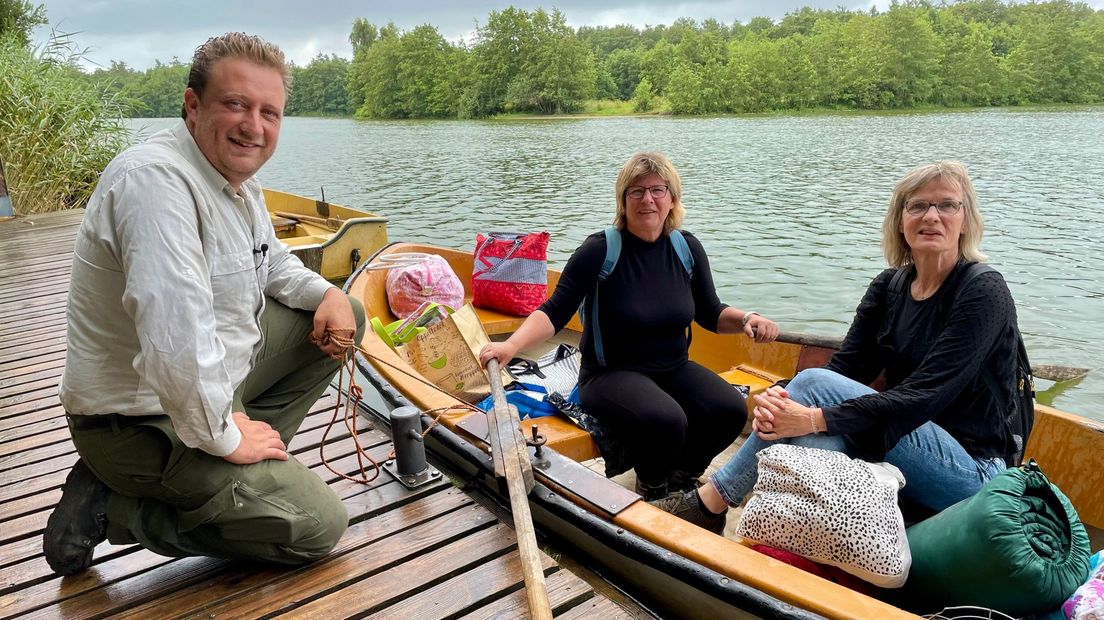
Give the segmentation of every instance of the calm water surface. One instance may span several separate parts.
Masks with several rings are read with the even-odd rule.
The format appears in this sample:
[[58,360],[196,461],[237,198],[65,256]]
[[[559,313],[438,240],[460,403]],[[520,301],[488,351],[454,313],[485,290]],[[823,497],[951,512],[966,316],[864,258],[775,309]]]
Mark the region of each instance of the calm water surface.
[[[894,183],[912,166],[939,159],[956,158],[970,166],[987,228],[982,249],[1009,283],[1018,308],[1019,322],[1033,362],[1099,367],[1104,348],[1104,190],[1104,108],[1054,112],[999,110],[953,113],[789,117],[637,118],[470,122],[442,121],[367,122],[350,120],[286,118],[278,153],[259,174],[265,186],[317,197],[324,187],[326,199],[388,215],[390,238],[470,249],[478,230],[548,230],[553,234],[549,261],[560,268],[585,236],[610,224],[614,210],[614,180],[622,164],[636,149],[664,150],[681,170],[687,216],[684,227],[698,235],[707,250],[722,299],[741,308],[758,310],[788,330],[837,335],[844,333],[867,283],[886,265],[879,246],[881,221]],[[1041,385],[1043,402],[1104,420],[1104,368],[1074,386]],[[170,119],[134,120],[134,128],[156,129],[173,123]]]

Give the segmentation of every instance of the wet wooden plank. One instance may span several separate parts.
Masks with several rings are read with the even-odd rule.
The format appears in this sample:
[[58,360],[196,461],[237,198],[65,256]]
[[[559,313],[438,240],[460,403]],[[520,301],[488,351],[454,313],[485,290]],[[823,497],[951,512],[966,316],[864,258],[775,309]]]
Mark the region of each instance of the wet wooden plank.
[[[402,599],[389,607],[377,611],[367,617],[372,619],[446,617],[465,612],[494,601],[511,592],[524,587],[522,560],[518,552],[513,551],[508,554],[481,563],[464,572],[434,586]],[[546,572],[555,567],[555,561],[541,552],[540,557],[542,569]]]
[[[565,570],[560,570],[546,576],[546,585],[549,597],[549,602],[554,615],[564,612],[595,596],[593,588],[580,578]],[[529,617],[528,599],[524,589],[519,589],[494,601],[481,606],[457,620],[519,620]]]
[[637,617],[630,613],[609,599],[604,597],[592,599],[565,612],[555,617],[565,620],[589,620],[600,617],[604,620],[632,620]]
[[[282,617],[312,619],[344,616],[350,612],[359,613],[376,611],[410,596],[414,592],[459,573],[487,563],[516,547],[516,540],[511,529],[500,523],[491,527],[459,538],[428,553],[413,554],[411,547],[416,546],[423,552],[427,543],[440,543],[440,539],[397,540],[376,551],[367,546],[357,557],[359,566],[351,567],[335,576],[338,580],[326,595],[290,610]],[[261,608],[249,611],[268,613],[274,610]],[[247,613],[236,617],[250,617],[258,614]],[[520,563],[517,568],[517,578],[521,578]]]
[[[316,570],[321,564],[297,569],[277,569],[251,570],[247,567],[228,565],[224,570],[212,571],[206,580],[175,592],[156,601],[124,611],[117,618],[140,618],[162,617],[171,614],[201,613],[220,603],[233,603],[246,593],[264,588],[280,589],[280,584],[295,583],[299,575],[309,570]],[[324,564],[345,553],[403,531],[407,531],[436,519],[443,518],[461,508],[472,505],[472,500],[457,489],[446,489],[376,517],[351,526],[330,556],[321,562]]]

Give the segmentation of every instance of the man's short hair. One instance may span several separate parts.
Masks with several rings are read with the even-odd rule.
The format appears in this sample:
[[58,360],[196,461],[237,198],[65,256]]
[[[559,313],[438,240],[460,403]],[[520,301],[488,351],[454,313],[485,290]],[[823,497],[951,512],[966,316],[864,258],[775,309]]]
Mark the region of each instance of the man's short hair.
[[[260,37],[239,32],[232,32],[216,37],[210,38],[195,51],[188,77],[187,87],[192,89],[201,98],[208,81],[212,67],[220,60],[228,58],[242,58],[263,66],[277,70],[281,75],[287,101],[291,98],[291,76],[283,53],[277,45],[265,41]],[[186,109],[182,103],[181,117],[187,119]]]

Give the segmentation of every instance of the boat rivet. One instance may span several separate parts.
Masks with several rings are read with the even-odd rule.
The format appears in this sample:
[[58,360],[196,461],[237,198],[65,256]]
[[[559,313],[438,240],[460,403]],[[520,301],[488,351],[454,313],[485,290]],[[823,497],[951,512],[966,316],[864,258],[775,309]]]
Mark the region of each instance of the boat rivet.
[[610,508],[613,510],[615,510],[620,506],[617,504],[611,504]]
[[619,535],[624,533],[624,529],[622,528],[617,528],[616,533],[619,534]]
[[721,580],[721,584],[723,585],[727,585],[729,583],[729,579],[727,578],[722,578]]

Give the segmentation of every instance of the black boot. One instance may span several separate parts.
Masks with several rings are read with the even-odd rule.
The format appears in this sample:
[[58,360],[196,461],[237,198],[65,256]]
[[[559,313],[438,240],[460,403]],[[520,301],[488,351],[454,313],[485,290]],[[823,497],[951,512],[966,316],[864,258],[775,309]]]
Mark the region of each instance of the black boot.
[[702,485],[701,478],[704,474],[704,470],[693,473],[679,469],[673,472],[668,481],[668,488],[670,492],[682,491],[680,492],[695,490]]
[[659,482],[647,482],[641,479],[638,474],[636,481],[635,489],[636,493],[642,496],[645,501],[651,501],[661,499],[667,496],[668,492],[668,483],[666,479]]
[[68,475],[62,490],[64,494],[50,516],[43,537],[43,548],[47,562],[56,573],[62,575],[71,575],[84,570],[91,564],[95,547],[106,539],[108,487],[94,475],[82,460],[78,460]]

